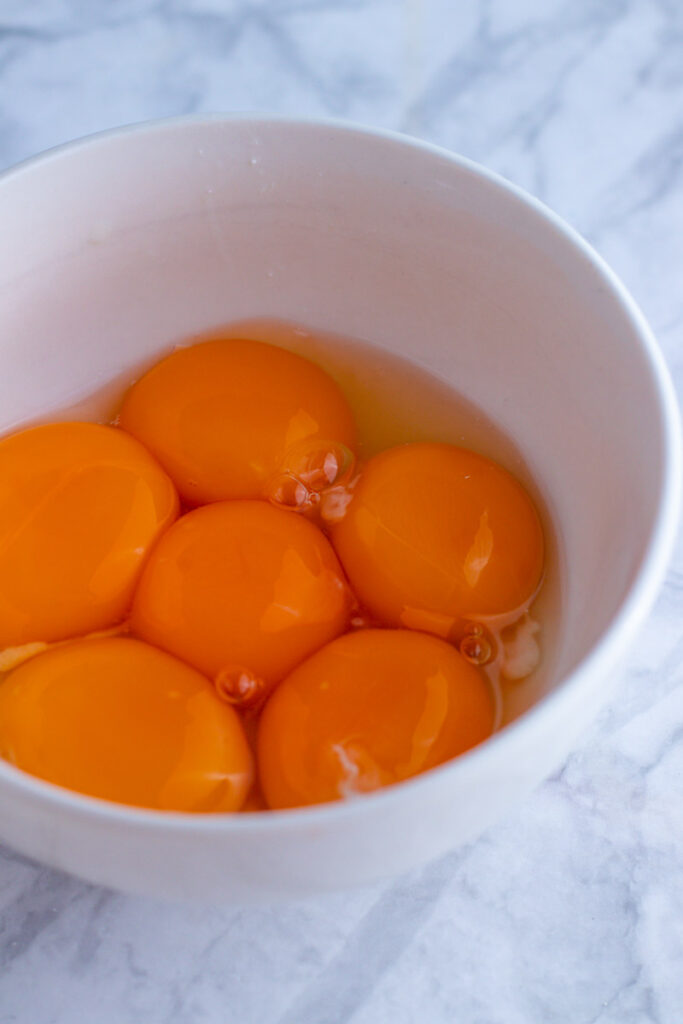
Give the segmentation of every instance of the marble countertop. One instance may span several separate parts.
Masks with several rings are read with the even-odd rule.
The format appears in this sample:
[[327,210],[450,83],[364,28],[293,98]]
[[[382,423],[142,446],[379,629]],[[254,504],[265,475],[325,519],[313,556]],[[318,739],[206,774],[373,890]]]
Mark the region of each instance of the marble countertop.
[[[94,888],[0,849],[0,1024],[129,1024],[423,1024],[676,1024],[683,1019],[683,544],[679,544],[666,583],[610,706],[557,774],[476,843],[389,885],[272,910],[167,906]],[[70,138],[121,123],[180,113],[248,108],[311,115],[332,115],[405,131],[436,141],[488,165],[540,197],[575,225],[611,263],[640,302],[659,338],[679,389],[683,389],[683,5],[677,0],[6,0],[0,0],[0,168]]]

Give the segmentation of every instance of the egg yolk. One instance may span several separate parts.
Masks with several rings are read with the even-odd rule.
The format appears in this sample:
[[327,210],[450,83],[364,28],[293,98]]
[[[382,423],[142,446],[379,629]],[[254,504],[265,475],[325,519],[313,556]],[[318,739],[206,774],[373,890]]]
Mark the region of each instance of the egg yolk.
[[19,432],[0,440],[0,649],[37,641],[56,641],[112,626],[127,614],[144,560],[160,533],[176,518],[178,507],[177,493],[169,477],[136,440],[114,428],[87,423],[70,422],[47,425]]
[[385,625],[402,626],[447,636],[462,618],[501,615],[522,607],[532,599],[541,579],[544,555],[543,533],[538,515],[526,491],[507,471],[483,456],[448,444],[410,444],[387,450],[372,458],[365,467],[343,519],[331,528],[332,539],[343,566],[361,602]]
[[484,740],[492,732],[494,716],[493,698],[485,678],[444,641],[421,633],[398,630],[364,630],[338,638],[295,669],[275,690],[262,713],[258,736],[258,760],[261,786],[268,805],[274,809],[322,803],[365,793],[408,778],[451,759]]
[[134,639],[117,638],[78,641],[58,646],[21,665],[0,684],[0,754],[18,768],[53,783],[95,797],[148,808],[182,811],[236,811],[242,806],[253,778],[252,757],[237,713],[218,699],[210,683],[199,673],[165,653]]
[[176,351],[151,369],[128,393],[120,415],[120,425],[146,445],[173,478],[184,501],[193,505],[229,499],[262,498],[271,479],[281,470],[291,449],[303,442],[319,440],[336,441],[352,449],[356,442],[352,412],[336,383],[314,363],[282,348],[254,340],[219,338]]
[[258,501],[236,501],[207,505],[184,516],[161,539],[147,563],[135,598],[131,620],[134,633],[182,658],[213,679],[234,676],[236,682],[252,673],[270,685],[278,681],[302,659],[346,629],[350,612],[349,591],[338,561],[327,538],[308,520]]

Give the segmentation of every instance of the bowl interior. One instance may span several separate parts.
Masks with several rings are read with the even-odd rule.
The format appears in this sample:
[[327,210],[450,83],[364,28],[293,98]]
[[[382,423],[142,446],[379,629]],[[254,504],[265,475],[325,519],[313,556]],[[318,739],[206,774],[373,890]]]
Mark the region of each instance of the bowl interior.
[[174,122],[106,136],[60,151],[5,177],[0,186],[0,212],[7,244],[0,247],[0,431],[66,406],[111,379],[124,380],[176,340],[227,321],[272,315],[369,341],[411,359],[449,381],[515,441],[540,486],[562,543],[564,588],[561,643],[553,664],[553,686],[584,658],[609,625],[638,573],[658,515],[665,468],[666,431],[657,384],[631,313],[587,253],[551,219],[493,179],[448,156],[386,137],[329,126],[249,119]]

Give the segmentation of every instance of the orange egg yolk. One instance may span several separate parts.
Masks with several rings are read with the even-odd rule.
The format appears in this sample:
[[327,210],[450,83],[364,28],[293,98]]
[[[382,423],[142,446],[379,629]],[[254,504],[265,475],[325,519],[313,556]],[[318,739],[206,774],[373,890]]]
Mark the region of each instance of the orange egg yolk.
[[349,591],[333,549],[323,533],[305,519],[258,501],[235,501],[208,505],[184,516],[160,540],[146,566],[134,602],[131,622],[134,633],[187,661],[213,679],[222,674],[233,675],[237,684],[251,673],[272,686],[301,660],[346,629],[350,612]]
[[177,517],[178,496],[169,477],[137,441],[115,428],[76,422],[40,426],[0,439],[0,650],[35,641],[55,641],[111,626],[121,620],[128,611],[145,557],[162,531]]
[[131,389],[121,410],[120,425],[146,445],[173,478],[183,499],[192,506],[227,499],[262,498],[272,478],[284,467],[289,450],[304,442],[326,440],[354,448],[355,430],[351,410],[336,383],[320,368],[307,359],[273,345],[246,339],[216,339],[178,350],[156,365]]
[[169,655],[136,640],[117,638],[79,641],[58,646],[21,665],[0,684],[0,755],[21,769],[52,783],[89,795],[127,804],[169,811],[236,811],[242,806],[253,778],[252,757],[237,713],[218,699],[210,683],[199,673]]
[[334,546],[358,598],[383,625],[408,627],[448,637],[461,619],[510,613],[529,602],[539,585],[543,568],[544,544],[540,519],[526,491],[509,473],[490,460],[471,451],[445,444],[409,444],[384,451],[370,460],[364,468],[344,518],[331,531]]
[[462,753],[485,739],[492,732],[494,713],[492,694],[484,677],[443,640],[416,632],[387,630],[365,630],[343,636],[324,647],[293,671],[277,688],[266,705],[258,729],[258,759],[261,786],[268,805],[274,809],[321,803],[362,794],[413,776]]

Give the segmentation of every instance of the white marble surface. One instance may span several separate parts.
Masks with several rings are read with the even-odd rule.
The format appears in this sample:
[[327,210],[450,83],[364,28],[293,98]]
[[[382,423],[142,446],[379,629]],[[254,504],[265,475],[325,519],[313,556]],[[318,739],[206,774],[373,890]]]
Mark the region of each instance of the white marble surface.
[[[169,1024],[447,1024],[676,1024],[683,1019],[683,556],[681,543],[663,591],[612,704],[558,774],[477,843],[391,885],[300,905],[254,910],[191,908],[161,905],[96,889],[0,850],[0,1024],[69,1024],[73,1022]],[[683,390],[683,6],[679,0],[156,0],[0,0],[0,167],[66,139],[116,124],[177,113],[244,108],[339,116],[420,134],[484,162],[538,195],[576,225],[623,275],[657,332],[679,387]]]

